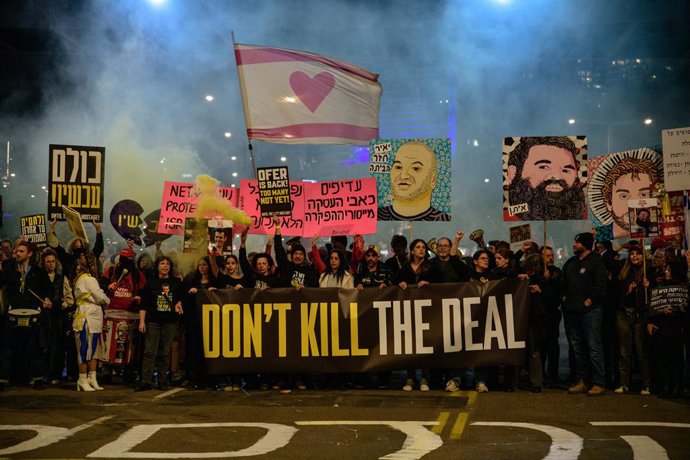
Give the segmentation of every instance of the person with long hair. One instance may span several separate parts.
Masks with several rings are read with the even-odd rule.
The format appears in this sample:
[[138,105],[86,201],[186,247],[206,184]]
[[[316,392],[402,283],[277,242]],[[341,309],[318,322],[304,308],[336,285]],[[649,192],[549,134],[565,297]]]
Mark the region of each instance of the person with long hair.
[[499,248],[494,255],[495,261],[495,266],[491,271],[491,279],[497,280],[515,278],[519,272],[518,266],[515,260],[515,255],[512,250],[505,248]]
[[617,322],[619,338],[619,362],[620,384],[615,390],[616,395],[629,392],[631,363],[633,352],[636,356],[639,364],[641,378],[641,395],[650,395],[650,374],[648,344],[648,337],[646,333],[646,314],[650,283],[648,275],[644,274],[643,265],[643,250],[637,246],[631,246],[628,250],[628,256],[617,277],[618,306],[617,315]]
[[184,290],[185,294],[183,305],[184,313],[183,317],[185,329],[186,345],[184,364],[187,372],[187,377],[195,390],[203,388],[209,383],[204,363],[203,338],[196,299],[199,291],[216,289],[216,279],[211,270],[211,265],[208,255],[198,260],[196,270],[188,275],[184,281]]
[[343,251],[339,249],[335,249],[330,252],[325,271],[319,276],[319,287],[354,288],[354,278],[348,268],[348,263],[345,255]]
[[97,358],[101,356],[102,350],[99,342],[104,320],[102,307],[109,304],[110,300],[101,288],[95,276],[97,272],[95,256],[86,252],[85,248],[76,248],[73,252],[75,259],[75,271],[76,275],[73,290],[76,301],[76,310],[73,322],[73,329],[75,333],[75,343],[78,355],[79,378],[77,382],[77,391],[87,391],[104,390],[97,382],[96,372],[97,368]]
[[241,272],[238,258],[233,253],[225,257],[224,268],[225,268],[224,272],[219,272],[216,278],[216,287],[220,289],[239,289],[250,286],[251,280],[249,276],[245,275]]
[[[410,251],[409,259],[404,264],[397,280],[399,288],[406,289],[413,285],[422,288],[431,283],[439,283],[443,282],[443,274],[440,270],[437,265],[431,263],[429,259],[429,250],[425,241],[421,239],[416,239],[411,242],[409,247]],[[422,369],[419,384],[420,391],[430,391],[429,380],[430,373],[429,369]],[[411,391],[415,384],[415,378],[416,371],[408,368],[406,381],[402,389],[405,391]]]
[[139,331],[146,334],[145,339],[145,348],[142,366],[142,379],[136,387],[135,391],[145,391],[153,388],[153,379],[154,363],[159,373],[158,388],[164,390],[167,386],[166,375],[169,369],[172,344],[178,325],[179,315],[183,314],[182,300],[184,291],[182,281],[173,275],[174,271],[173,263],[169,255],[158,256],[154,264],[154,273],[157,275],[149,279],[143,292],[142,301],[139,308]]

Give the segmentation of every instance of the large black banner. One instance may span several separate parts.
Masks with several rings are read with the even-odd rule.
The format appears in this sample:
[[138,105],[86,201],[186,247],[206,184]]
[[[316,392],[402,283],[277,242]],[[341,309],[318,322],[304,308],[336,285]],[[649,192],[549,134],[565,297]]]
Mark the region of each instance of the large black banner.
[[299,291],[291,288],[268,289],[262,292],[254,289],[200,291],[197,298],[197,309],[201,320],[207,369],[212,374],[227,374],[249,372],[359,372],[413,368],[456,368],[502,364],[520,365],[524,360],[528,320],[528,286],[526,281],[508,280],[485,283],[455,283],[428,285],[422,288],[410,287],[404,290],[396,286],[380,289],[366,289],[306,288]]

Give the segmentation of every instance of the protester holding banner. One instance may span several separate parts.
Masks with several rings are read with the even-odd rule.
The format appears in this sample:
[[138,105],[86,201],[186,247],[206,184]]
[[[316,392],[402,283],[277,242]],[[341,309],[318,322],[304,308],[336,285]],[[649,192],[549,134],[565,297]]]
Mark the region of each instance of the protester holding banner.
[[[688,310],[688,298],[686,289],[685,294],[685,311],[679,311],[667,305],[661,314],[650,316],[646,327],[647,331],[655,345],[656,355],[661,373],[661,397],[676,398],[681,396],[683,384],[684,356],[683,336],[688,324],[687,320]],[[677,260],[665,265],[665,279],[659,283],[659,287],[668,286],[683,286],[688,287],[687,266],[683,261]]]
[[484,283],[493,278],[492,277],[490,271],[491,261],[495,258],[489,251],[484,249],[480,249],[474,253],[472,258],[473,268],[471,275],[471,279]]
[[393,256],[386,260],[384,264],[392,273],[395,279],[397,279],[404,265],[408,258],[407,247],[407,238],[403,235],[393,235],[390,245],[393,252]]
[[77,391],[88,391],[103,390],[97,380],[97,360],[102,357],[102,347],[100,339],[104,321],[102,307],[109,304],[110,300],[100,287],[97,278],[96,258],[82,247],[74,249],[75,265],[74,269],[76,274],[73,290],[76,303],[76,310],[72,326],[75,336],[75,345],[77,350],[79,373],[79,378],[77,382]]
[[[76,259],[73,253],[74,249],[79,248],[87,248],[84,240],[79,237],[74,237],[68,244],[66,249],[60,243],[55,232],[57,221],[53,219],[50,223],[50,231],[47,237],[48,245],[56,251],[64,274],[71,280],[76,276],[74,272],[74,267]],[[104,249],[104,243],[101,231],[101,224],[95,221],[91,222],[96,230],[96,238],[92,252],[97,261]],[[98,268],[100,273],[100,266]]]
[[74,299],[72,290],[68,280],[63,274],[58,272],[58,261],[57,254],[52,248],[46,248],[41,255],[41,267],[46,271],[53,286],[53,292],[52,303],[54,307],[50,309],[47,319],[46,325],[48,329],[49,342],[48,353],[48,382],[54,385],[60,383],[66,361],[67,339],[65,326],[68,311],[74,307]]
[[543,374],[545,378],[545,385],[554,386],[558,384],[559,380],[560,351],[559,336],[559,332],[562,315],[560,308],[562,297],[562,290],[561,286],[562,278],[562,274],[560,269],[554,265],[553,249],[548,246],[543,246],[540,250],[540,254],[544,266],[543,277],[547,286],[542,295],[542,300],[546,314],[546,325],[545,335],[541,352],[543,370]]
[[217,281],[211,270],[209,256],[199,259],[196,270],[184,279],[184,290],[185,294],[183,303],[184,311],[183,317],[186,337],[186,345],[184,362],[188,379],[194,389],[201,389],[211,384],[206,373],[204,362],[202,328],[196,302],[197,294],[200,290],[214,290]]
[[592,233],[585,232],[575,236],[573,247],[575,255],[567,261],[562,270],[563,276],[563,304],[566,332],[570,346],[575,356],[578,382],[567,390],[571,394],[581,394],[586,393],[590,396],[597,396],[605,394],[605,372],[601,336],[601,330],[603,311],[603,304],[606,294],[607,271],[604,263],[599,255],[592,252],[594,241]]
[[355,285],[358,290],[371,287],[382,288],[393,284],[393,274],[385,265],[380,262],[380,255],[378,249],[373,245],[369,245],[364,252],[364,257],[365,263],[361,265],[360,269],[355,277]]
[[247,233],[249,229],[245,228],[241,235],[240,253],[239,258],[241,268],[243,273],[250,281],[248,288],[263,289],[280,286],[279,281],[278,274],[275,269],[275,264],[272,257],[267,252],[256,254],[252,259],[251,264],[247,257],[246,246]]
[[642,249],[638,246],[631,246],[628,250],[628,257],[618,275],[617,280],[618,305],[617,320],[619,343],[619,360],[620,386],[614,390],[616,394],[622,394],[628,392],[630,384],[630,370],[634,353],[639,364],[641,376],[641,395],[649,395],[651,383],[649,361],[649,354],[648,337],[645,333],[646,325],[647,307],[650,283],[649,276],[645,273]]
[[319,287],[319,277],[315,268],[306,260],[306,250],[298,241],[291,245],[292,255],[290,260],[289,260],[282,242],[280,223],[279,219],[275,218],[276,228],[274,241],[275,251],[280,276],[281,286],[286,287],[292,287],[299,289],[306,287]]
[[344,252],[340,249],[332,249],[328,257],[328,265],[324,264],[319,255],[315,255],[314,264],[321,273],[319,279],[319,287],[324,288],[354,288],[354,277],[349,271],[347,258]]
[[[443,274],[438,267],[430,262],[428,246],[424,240],[415,238],[409,246],[410,252],[409,258],[403,266],[396,283],[403,289],[407,289],[409,286],[416,285],[419,289],[431,283],[439,283],[443,282]],[[408,369],[406,382],[402,389],[410,392],[415,384],[415,371],[412,369]],[[423,369],[421,378],[419,382],[419,387],[420,391],[429,391],[429,386],[428,381],[430,373],[428,369]]]
[[430,262],[439,270],[442,275],[442,282],[450,283],[451,282],[465,282],[470,280],[471,270],[461,259],[458,253],[459,242],[464,237],[464,232],[458,231],[455,235],[454,241],[451,243],[450,239],[446,237],[439,238],[437,244],[437,255]]
[[[45,310],[49,310],[53,307],[52,300],[53,294],[52,284],[46,272],[35,263],[37,254],[35,244],[20,240],[13,248],[13,260],[3,261],[0,273],[0,289],[5,286],[8,304],[8,321],[3,322],[0,337],[0,392],[9,382],[10,376],[18,376],[22,381],[27,376],[34,389],[45,389],[43,378],[45,374],[45,351],[48,345],[44,323],[47,316]],[[15,373],[15,364],[22,369]]]
[[[251,280],[248,276],[240,272],[240,267],[238,258],[234,255],[230,254],[225,259],[224,272],[218,272],[216,276],[216,287],[219,289],[239,289],[250,286]],[[214,263],[214,256],[209,256],[213,268]]]
[[544,347],[544,343],[548,333],[548,329],[546,305],[546,300],[554,297],[554,293],[549,290],[553,287],[544,276],[546,272],[544,262],[539,254],[530,254],[524,259],[523,268],[529,279],[530,303],[527,343],[528,366],[530,389],[533,393],[541,393],[543,384],[543,371],[541,351]]
[[158,256],[154,264],[154,270],[157,276],[148,280],[143,292],[142,301],[139,308],[139,332],[146,333],[144,354],[142,366],[142,380],[136,387],[135,391],[145,391],[153,388],[153,379],[154,363],[159,375],[158,384],[159,389],[167,388],[167,379],[166,375],[170,366],[170,357],[173,339],[177,330],[179,317],[183,312],[182,300],[184,291],[182,281],[173,276],[174,270],[173,262],[169,256]]

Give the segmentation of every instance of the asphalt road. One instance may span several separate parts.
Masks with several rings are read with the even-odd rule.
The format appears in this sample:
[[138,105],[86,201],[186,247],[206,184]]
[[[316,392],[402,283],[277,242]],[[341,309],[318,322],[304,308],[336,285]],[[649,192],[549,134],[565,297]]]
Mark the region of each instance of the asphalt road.
[[15,458],[209,458],[246,457],[257,459],[472,459],[619,459],[690,459],[690,401],[631,395],[595,397],[568,395],[562,390],[545,390],[542,394],[462,391],[453,393],[386,390],[300,391],[285,395],[272,391],[230,392],[181,389],[136,393],[126,386],[111,385],[101,392],[79,393],[67,385],[40,391],[12,386],[0,394],[0,456]]

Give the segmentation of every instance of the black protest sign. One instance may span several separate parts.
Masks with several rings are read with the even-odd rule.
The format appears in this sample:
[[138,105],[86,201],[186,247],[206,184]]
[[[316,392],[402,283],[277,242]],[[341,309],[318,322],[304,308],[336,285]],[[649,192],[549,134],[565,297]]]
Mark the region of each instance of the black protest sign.
[[257,168],[257,177],[259,193],[259,202],[262,217],[273,216],[290,216],[292,211],[290,195],[290,186],[287,167],[268,167],[264,168]]
[[684,285],[673,285],[671,286],[663,286],[652,289],[650,298],[649,313],[652,316],[665,313],[663,312],[668,306],[675,312],[684,312],[687,310],[688,300],[688,286]]
[[48,220],[66,220],[62,206],[67,206],[78,212],[85,221],[103,222],[103,206],[105,147],[94,147],[50,144],[49,150]]
[[141,246],[142,242],[140,237],[143,232],[140,227],[143,222],[141,216],[144,212],[143,208],[138,202],[128,199],[120,201],[113,206],[110,215],[110,220],[111,224],[118,234],[126,240],[132,239],[136,245]]
[[524,361],[528,319],[528,285],[526,281],[506,280],[485,283],[452,283],[428,285],[422,288],[411,287],[404,290],[396,286],[380,289],[305,288],[298,291],[289,287],[261,291],[253,289],[200,291],[197,297],[197,309],[201,326],[207,370],[212,374],[255,372],[367,372],[383,370],[413,368],[459,368],[472,366],[519,365]]
[[25,216],[20,218],[20,229],[22,238],[25,240],[35,244],[39,248],[47,247],[45,214],[38,214],[36,215]]

